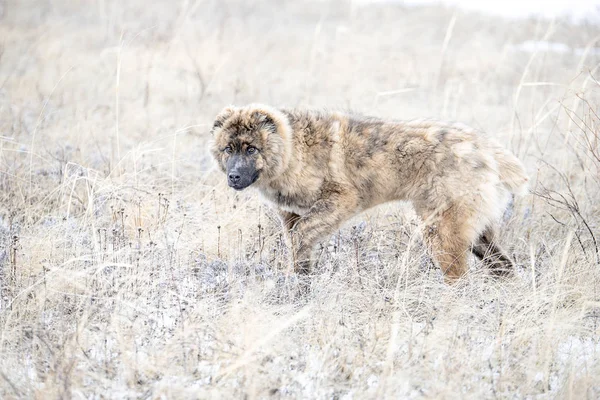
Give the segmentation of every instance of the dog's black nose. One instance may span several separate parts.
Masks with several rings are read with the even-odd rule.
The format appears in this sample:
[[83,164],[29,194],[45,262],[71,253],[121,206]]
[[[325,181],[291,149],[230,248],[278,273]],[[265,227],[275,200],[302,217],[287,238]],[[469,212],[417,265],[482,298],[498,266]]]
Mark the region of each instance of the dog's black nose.
[[235,173],[231,173],[228,175],[229,181],[233,184],[234,184],[238,183],[241,178],[241,177],[239,174]]

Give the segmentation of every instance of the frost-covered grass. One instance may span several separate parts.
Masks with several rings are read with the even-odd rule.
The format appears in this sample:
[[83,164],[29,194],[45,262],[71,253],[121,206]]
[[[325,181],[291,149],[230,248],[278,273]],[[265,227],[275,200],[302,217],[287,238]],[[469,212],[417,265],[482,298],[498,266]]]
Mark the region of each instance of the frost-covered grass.
[[[389,4],[330,3],[211,1],[170,2],[120,1],[76,2],[0,1],[0,398],[503,398],[600,398],[600,151],[598,27],[559,21],[518,20],[514,22],[437,7],[410,8]],[[224,105],[251,102],[345,108],[389,118],[433,117],[463,121],[497,138],[523,160],[531,177],[530,194],[518,200],[507,215],[500,240],[520,264],[515,278],[494,281],[475,260],[463,284],[448,287],[422,247],[418,221],[407,204],[388,204],[356,217],[323,245],[309,294],[302,294],[297,277],[289,271],[288,255],[276,217],[252,191],[232,192],[206,152],[212,118]],[[562,43],[560,53],[524,43]]]

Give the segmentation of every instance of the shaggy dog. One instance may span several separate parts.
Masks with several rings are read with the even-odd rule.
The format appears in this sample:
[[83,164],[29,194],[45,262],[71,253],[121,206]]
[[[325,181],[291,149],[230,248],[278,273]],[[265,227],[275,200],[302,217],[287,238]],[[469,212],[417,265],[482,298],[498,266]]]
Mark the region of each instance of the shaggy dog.
[[278,109],[258,104],[242,107],[226,107],[216,118],[212,131],[214,140],[211,147],[212,154],[227,177],[229,186],[238,191],[254,185],[276,207],[293,246],[294,264],[297,272],[306,273],[310,271],[312,250],[316,243],[357,213],[388,201],[409,200],[422,220],[425,241],[448,282],[453,282],[466,272],[468,252],[472,252],[498,274],[509,272],[513,265],[509,257],[494,243],[494,227],[502,215],[513,193],[523,193],[528,179],[520,161],[494,141],[463,125],[426,120],[398,121],[364,117],[342,112],[324,112],[302,109]]

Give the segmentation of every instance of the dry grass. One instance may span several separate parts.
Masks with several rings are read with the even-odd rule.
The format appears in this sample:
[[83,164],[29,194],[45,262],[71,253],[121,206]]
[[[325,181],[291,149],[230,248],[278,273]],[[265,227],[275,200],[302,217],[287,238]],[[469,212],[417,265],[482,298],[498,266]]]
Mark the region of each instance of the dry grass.
[[[440,398],[600,398],[600,206],[600,138],[597,27],[556,21],[511,21],[439,8],[408,8],[386,5],[364,8],[350,2],[329,3],[206,1],[20,1],[0,2],[0,397],[5,398]],[[212,117],[223,105],[258,101],[272,104],[341,107],[391,118],[433,117],[460,120],[496,136],[525,162],[532,179],[531,194],[517,202],[504,227],[502,241],[520,263],[517,278],[495,281],[474,261],[465,285],[447,287],[423,250],[413,212],[405,205],[389,204],[354,219],[324,246],[309,296],[298,296],[298,281],[288,271],[287,255],[274,214],[252,193],[227,190],[223,177],[213,168],[206,149]],[[526,53],[513,48],[524,41],[544,39],[566,43],[573,51]]]

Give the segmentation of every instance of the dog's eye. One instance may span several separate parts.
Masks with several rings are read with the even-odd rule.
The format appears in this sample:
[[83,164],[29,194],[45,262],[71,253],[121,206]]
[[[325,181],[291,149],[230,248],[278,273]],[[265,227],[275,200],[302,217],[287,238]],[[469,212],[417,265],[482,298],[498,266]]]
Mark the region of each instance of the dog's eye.
[[258,153],[258,149],[252,146],[249,146],[246,151],[248,155],[252,155],[256,153],[257,151]]
[[233,150],[231,146],[227,146],[224,148],[224,152],[228,154],[230,154],[234,151]]

